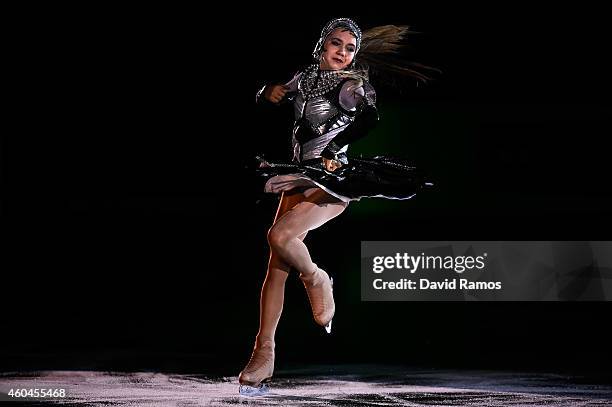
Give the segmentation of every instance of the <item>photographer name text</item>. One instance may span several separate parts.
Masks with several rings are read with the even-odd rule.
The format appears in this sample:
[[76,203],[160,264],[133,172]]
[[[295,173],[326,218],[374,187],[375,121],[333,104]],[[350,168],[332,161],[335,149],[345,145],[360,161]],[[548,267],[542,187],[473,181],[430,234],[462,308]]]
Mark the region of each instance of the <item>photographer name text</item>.
[[[451,271],[458,274],[467,272],[480,273],[485,270],[487,253],[477,256],[438,256],[421,254],[416,256],[405,253],[397,253],[393,256],[375,256],[372,261],[372,272],[377,275],[389,270],[393,270],[394,277],[389,281],[382,278],[375,278],[372,283],[375,290],[499,290],[503,287],[500,281],[473,281],[467,278],[444,278],[438,273]],[[417,272],[426,272],[428,278],[415,278]],[[397,273],[409,273],[411,278],[398,278]]]

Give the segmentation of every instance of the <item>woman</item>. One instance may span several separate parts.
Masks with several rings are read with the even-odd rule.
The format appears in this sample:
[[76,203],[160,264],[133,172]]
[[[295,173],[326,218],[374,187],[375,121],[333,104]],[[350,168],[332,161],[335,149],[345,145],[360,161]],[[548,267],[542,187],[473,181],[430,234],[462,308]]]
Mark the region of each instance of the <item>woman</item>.
[[[403,161],[382,157],[370,159],[348,159],[346,152],[350,143],[365,135],[378,121],[374,88],[368,83],[367,68],[357,68],[356,57],[361,49],[370,48],[364,60],[373,60],[372,56],[396,52],[408,27],[383,26],[375,28],[363,34],[355,22],[346,18],[331,20],[324,28],[313,52],[314,63],[298,74],[286,84],[268,85],[261,89],[257,96],[259,102],[279,103],[287,99],[293,99],[296,117],[292,135],[293,159],[292,164],[261,162],[259,172],[268,178],[265,187],[265,192],[280,193],[281,198],[274,222],[268,234],[270,255],[267,273],[261,293],[260,312],[260,325],[251,359],[239,375],[240,393],[249,394],[273,376],[275,332],[283,308],[285,283],[291,268],[297,270],[307,292],[315,321],[329,333],[335,310],[331,277],[314,263],[303,240],[308,232],[319,227],[342,213],[350,202],[367,196],[397,199],[407,199],[413,196],[416,190],[427,184],[417,172]],[[390,70],[424,79],[428,78],[409,68],[395,64],[388,64]]]

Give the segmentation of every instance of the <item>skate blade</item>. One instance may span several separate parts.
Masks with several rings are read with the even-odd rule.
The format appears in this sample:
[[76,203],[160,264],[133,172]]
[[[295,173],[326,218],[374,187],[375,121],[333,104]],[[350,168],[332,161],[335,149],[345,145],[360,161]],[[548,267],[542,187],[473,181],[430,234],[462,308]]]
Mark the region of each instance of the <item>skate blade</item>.
[[269,387],[264,383],[263,383],[256,387],[255,387],[247,385],[240,385],[239,388],[239,394],[243,396],[252,397],[262,396],[268,394],[269,390]]
[[[332,320],[330,320],[328,324],[324,326],[326,332],[329,334],[331,333],[332,325]],[[332,285],[332,292],[333,290],[333,279],[334,278],[330,277],[331,287]]]
[[332,327],[332,320],[330,320],[330,322],[324,327],[326,332],[329,334],[331,333]]

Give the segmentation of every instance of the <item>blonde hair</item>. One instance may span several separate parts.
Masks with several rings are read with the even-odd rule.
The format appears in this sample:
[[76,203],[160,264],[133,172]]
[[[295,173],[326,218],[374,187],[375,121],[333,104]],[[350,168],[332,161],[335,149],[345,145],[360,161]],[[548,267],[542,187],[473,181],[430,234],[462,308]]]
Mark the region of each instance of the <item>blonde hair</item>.
[[406,38],[408,34],[417,33],[410,30],[409,26],[384,25],[371,28],[363,32],[362,37],[361,48],[359,54],[359,62],[368,67],[372,67],[374,72],[382,76],[408,76],[424,82],[433,79],[428,75],[421,71],[430,71],[441,72],[439,69],[413,62],[404,60],[400,55],[400,51],[406,46]]

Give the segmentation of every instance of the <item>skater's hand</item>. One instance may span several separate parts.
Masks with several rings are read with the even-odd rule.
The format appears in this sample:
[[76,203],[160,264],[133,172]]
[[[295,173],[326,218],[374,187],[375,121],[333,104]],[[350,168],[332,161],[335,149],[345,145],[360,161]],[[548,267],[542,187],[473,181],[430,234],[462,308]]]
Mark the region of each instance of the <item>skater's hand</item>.
[[326,169],[331,172],[335,171],[336,169],[341,167],[342,165],[343,164],[336,160],[325,159],[327,158],[322,157],[323,164]]
[[285,96],[289,88],[288,88],[283,85],[271,85],[267,86],[264,92],[264,97],[269,101],[273,103],[279,103]]

